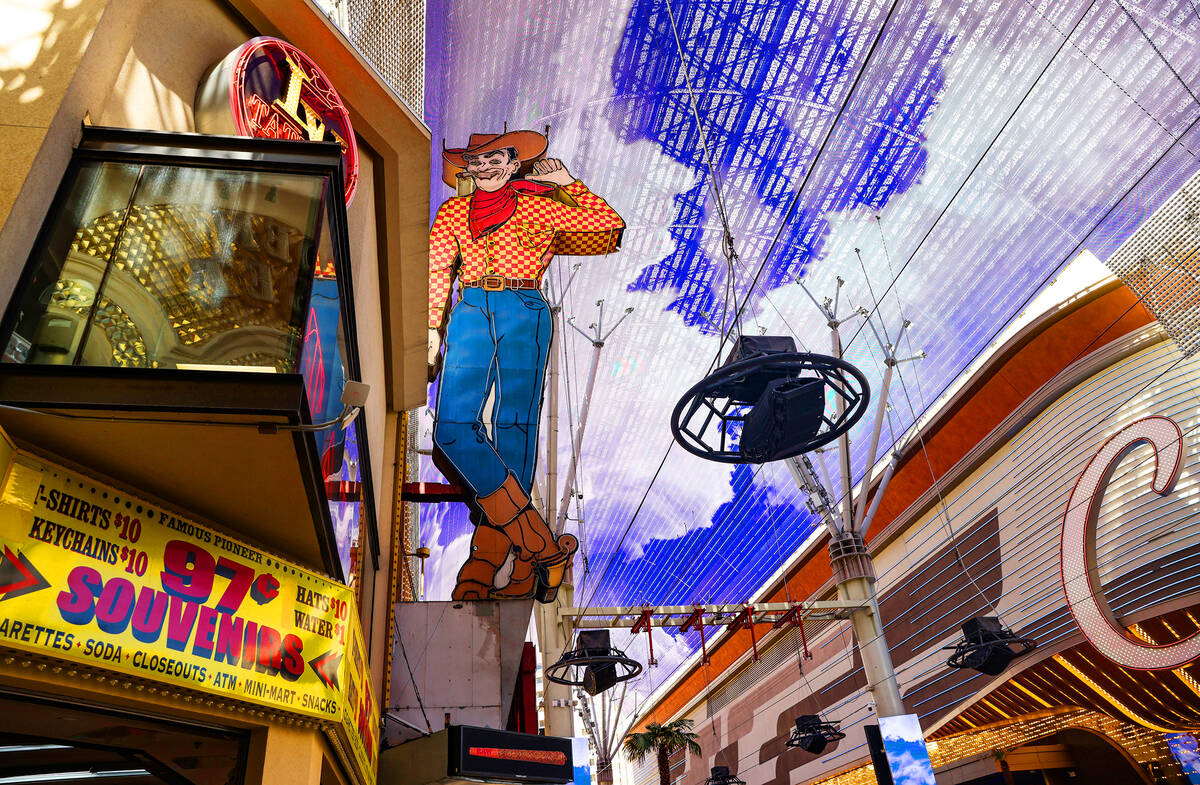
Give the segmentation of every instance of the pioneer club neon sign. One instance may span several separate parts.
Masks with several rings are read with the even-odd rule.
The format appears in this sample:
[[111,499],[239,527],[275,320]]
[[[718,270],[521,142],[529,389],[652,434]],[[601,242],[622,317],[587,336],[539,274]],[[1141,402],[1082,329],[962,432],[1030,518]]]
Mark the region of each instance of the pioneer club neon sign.
[[1061,574],[1068,607],[1087,640],[1103,655],[1117,664],[1133,669],[1152,670],[1179,668],[1200,657],[1200,632],[1170,645],[1146,644],[1130,638],[1104,597],[1096,561],[1096,525],[1105,490],[1115,470],[1123,458],[1139,446],[1148,445],[1154,450],[1155,464],[1151,487],[1156,494],[1165,495],[1173,489],[1182,467],[1183,437],[1178,425],[1171,418],[1151,416],[1130,424],[1110,438],[1092,458],[1080,476],[1068,500],[1061,538]]
[[348,110],[330,81],[312,59],[288,42],[272,37],[257,37],[238,47],[207,73],[197,93],[196,118],[198,130],[208,133],[221,133],[264,138],[336,142],[341,146],[344,163],[346,204],[350,203],[356,190],[358,175],[358,153]]

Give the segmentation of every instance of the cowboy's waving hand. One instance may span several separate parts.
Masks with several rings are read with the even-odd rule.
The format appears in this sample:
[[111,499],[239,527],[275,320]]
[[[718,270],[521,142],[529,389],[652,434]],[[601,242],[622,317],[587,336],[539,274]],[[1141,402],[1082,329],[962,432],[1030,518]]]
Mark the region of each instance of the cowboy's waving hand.
[[561,186],[570,185],[574,180],[560,159],[548,158],[535,162],[531,173],[527,179],[538,182],[543,182]]

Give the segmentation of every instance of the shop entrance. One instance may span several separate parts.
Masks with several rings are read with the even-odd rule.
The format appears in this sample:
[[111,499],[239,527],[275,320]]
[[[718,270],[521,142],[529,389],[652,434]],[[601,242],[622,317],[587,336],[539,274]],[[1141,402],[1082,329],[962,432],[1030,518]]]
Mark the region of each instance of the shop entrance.
[[13,695],[0,695],[0,781],[7,785],[61,785],[93,782],[111,785],[241,785],[246,764],[247,735],[147,716]]
[[[1156,785],[1156,781],[1123,749],[1106,736],[1084,728],[1069,728],[1010,751],[1003,757],[1014,785]],[[1000,772],[994,756],[980,756],[979,758],[947,772],[939,772],[939,783],[945,777],[948,781],[962,785],[1008,785],[1009,780]]]

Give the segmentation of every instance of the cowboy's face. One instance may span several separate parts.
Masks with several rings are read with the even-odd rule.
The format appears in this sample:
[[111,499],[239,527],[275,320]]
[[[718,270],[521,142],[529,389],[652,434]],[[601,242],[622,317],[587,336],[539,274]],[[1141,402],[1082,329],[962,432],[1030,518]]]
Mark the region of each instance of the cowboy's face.
[[477,187],[484,191],[493,192],[503,187],[517,173],[521,165],[520,159],[507,150],[495,150],[476,155],[464,156],[467,171],[474,179]]

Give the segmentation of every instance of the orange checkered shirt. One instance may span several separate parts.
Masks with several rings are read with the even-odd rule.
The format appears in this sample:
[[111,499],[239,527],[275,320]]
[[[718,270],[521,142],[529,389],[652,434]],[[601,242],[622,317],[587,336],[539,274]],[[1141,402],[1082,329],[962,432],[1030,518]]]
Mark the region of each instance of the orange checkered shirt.
[[469,224],[470,196],[452,197],[441,205],[430,231],[429,248],[429,328],[440,328],[456,271],[461,282],[472,282],[486,275],[501,275],[509,278],[538,280],[554,255],[603,255],[618,249],[624,224],[620,216],[602,199],[577,180],[555,191],[574,205],[545,196],[519,193],[515,215],[503,225],[476,241],[472,239]]

